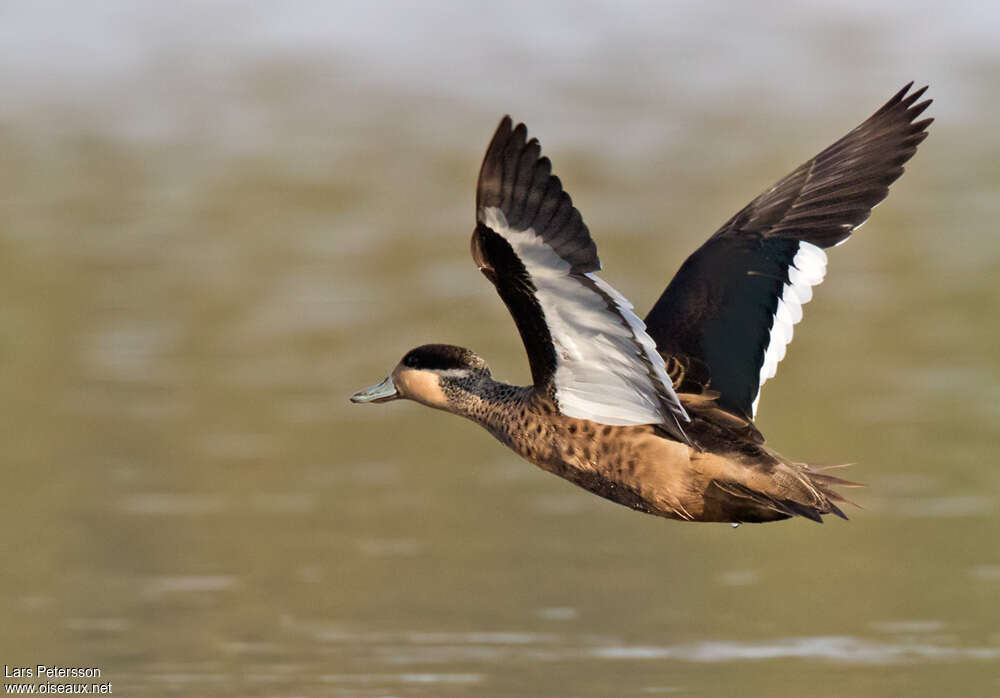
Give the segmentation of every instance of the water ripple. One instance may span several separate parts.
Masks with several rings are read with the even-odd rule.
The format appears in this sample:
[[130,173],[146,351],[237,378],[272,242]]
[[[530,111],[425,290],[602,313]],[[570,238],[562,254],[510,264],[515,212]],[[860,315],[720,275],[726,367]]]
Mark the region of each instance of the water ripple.
[[891,664],[935,660],[953,660],[960,659],[993,660],[1000,659],[1000,648],[988,647],[951,647],[925,643],[883,643],[847,636],[821,636],[796,638],[768,643],[706,642],[690,645],[657,647],[653,646],[625,646],[596,648],[589,653],[593,656],[604,659],[669,659],[707,663],[741,661],[756,661],[793,658],[822,660],[849,663]]

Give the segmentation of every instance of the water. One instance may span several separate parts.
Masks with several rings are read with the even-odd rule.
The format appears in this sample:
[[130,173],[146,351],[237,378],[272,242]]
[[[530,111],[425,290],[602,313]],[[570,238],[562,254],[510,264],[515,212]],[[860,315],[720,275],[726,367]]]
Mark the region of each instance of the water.
[[[191,12],[160,4],[107,3],[95,11],[23,3],[0,14],[0,153],[0,272],[4,469],[0,658],[7,665],[97,666],[119,695],[359,696],[988,695],[1000,694],[1000,477],[995,462],[1000,407],[1000,244],[997,237],[996,15],[981,7],[795,6],[773,15],[702,4],[410,9],[305,3],[262,9],[219,0]],[[513,323],[468,256],[475,172],[493,125],[508,110],[538,134],[598,240],[607,279],[645,311],[687,254],[754,194],[859,121],[910,78],[931,83],[937,124],[891,196],[854,240],[831,253],[830,270],[761,404],[760,425],[771,445],[791,457],[825,465],[856,461],[846,477],[866,482],[849,521],[732,527],[668,523],[609,504],[520,461],[472,424],[409,404],[350,406],[350,392],[381,379],[406,349],[430,340],[476,348],[503,379],[526,381],[527,369]]]

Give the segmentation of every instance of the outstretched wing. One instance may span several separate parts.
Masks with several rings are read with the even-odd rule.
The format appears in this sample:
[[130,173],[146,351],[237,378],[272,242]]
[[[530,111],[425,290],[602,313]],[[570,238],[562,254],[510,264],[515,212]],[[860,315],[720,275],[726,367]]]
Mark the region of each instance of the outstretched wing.
[[528,140],[526,127],[503,118],[486,153],[477,187],[477,225],[472,237],[472,254],[480,269],[494,285],[515,320],[528,354],[534,386],[552,393],[562,414],[609,425],[661,424],[674,438],[687,441],[679,422],[689,420],[674,392],[655,344],[625,298],[593,273],[600,269],[596,247],[583,220],[552,170],[548,157],[541,157],[537,139]]
[[933,119],[914,121],[932,101],[917,102],[927,87],[909,93],[911,82],[862,124],[753,200],[687,259],[645,319],[649,333],[665,356],[690,356],[706,366],[712,390],[720,392],[719,406],[748,418],[755,417],[761,387],[775,372],[802,314],[802,305],[812,298],[812,288],[824,279],[827,258],[824,249],[844,242],[869,216],[872,208],[887,196],[889,185],[903,173],[903,164],[912,157]]

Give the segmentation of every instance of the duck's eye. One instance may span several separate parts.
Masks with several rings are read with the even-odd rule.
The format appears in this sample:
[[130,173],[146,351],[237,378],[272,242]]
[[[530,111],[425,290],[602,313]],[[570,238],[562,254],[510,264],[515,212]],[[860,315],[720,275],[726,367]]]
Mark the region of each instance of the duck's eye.
[[415,367],[419,362],[417,355],[410,354],[405,357],[403,362],[405,366],[410,367]]

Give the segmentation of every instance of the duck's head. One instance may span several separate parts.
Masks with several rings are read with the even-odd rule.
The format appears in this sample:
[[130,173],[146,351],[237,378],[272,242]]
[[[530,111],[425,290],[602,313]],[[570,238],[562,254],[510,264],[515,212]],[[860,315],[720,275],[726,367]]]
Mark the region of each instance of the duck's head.
[[397,399],[410,399],[437,409],[449,409],[458,392],[472,392],[476,384],[491,377],[489,367],[482,358],[470,350],[458,346],[439,344],[428,344],[413,349],[406,353],[388,377],[378,384],[354,393],[350,400],[355,403],[384,402]]

